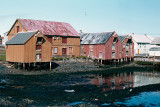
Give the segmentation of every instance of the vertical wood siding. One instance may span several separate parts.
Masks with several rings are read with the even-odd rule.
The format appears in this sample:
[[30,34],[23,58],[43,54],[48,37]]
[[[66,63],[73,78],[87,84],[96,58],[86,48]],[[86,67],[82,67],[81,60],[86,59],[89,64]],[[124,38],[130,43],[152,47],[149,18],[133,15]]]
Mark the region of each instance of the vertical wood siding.
[[[17,32],[26,32],[26,31],[18,20],[17,20],[13,26],[9,34],[8,35],[8,40],[9,40],[17,34]],[[17,30],[17,26],[19,26],[19,29],[18,27],[19,31],[17,31]]]
[[6,48],[6,61],[11,62],[22,62],[20,63],[24,62],[24,45],[7,45]]

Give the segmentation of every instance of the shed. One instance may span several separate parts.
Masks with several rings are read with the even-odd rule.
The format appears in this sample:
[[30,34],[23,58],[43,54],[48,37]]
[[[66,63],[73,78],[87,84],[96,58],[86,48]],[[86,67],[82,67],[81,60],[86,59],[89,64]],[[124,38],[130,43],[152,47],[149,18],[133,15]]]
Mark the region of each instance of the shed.
[[119,38],[122,43],[123,46],[122,51],[122,55],[123,59],[129,58],[133,59],[134,57],[134,42],[132,41],[132,37],[127,35],[118,35]]
[[81,54],[82,56],[86,56],[90,57],[94,59],[102,59],[103,61],[120,60],[122,59],[121,52],[122,54],[122,46],[121,42],[118,37],[118,35],[114,32],[116,31],[112,31],[112,32],[94,33],[82,33],[81,36]]
[[51,60],[51,44],[49,40],[41,33],[38,31],[32,31],[30,32],[25,32],[17,33],[13,38],[6,42],[6,61],[10,62],[25,63],[45,62],[50,62]]

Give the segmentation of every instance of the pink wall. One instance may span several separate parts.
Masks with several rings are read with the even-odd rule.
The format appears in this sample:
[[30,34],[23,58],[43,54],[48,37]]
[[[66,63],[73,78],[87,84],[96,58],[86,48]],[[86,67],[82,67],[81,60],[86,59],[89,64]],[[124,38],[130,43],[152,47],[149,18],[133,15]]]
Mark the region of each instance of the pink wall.
[[[133,58],[134,56],[134,45],[133,40],[131,45],[130,43],[129,45],[129,49],[128,50],[125,48],[123,48],[123,58],[129,57],[127,58]],[[129,38],[125,38],[123,42],[125,45],[126,46],[128,39]],[[128,56],[126,56],[126,51],[130,52],[129,53]],[[131,39],[130,37],[129,39]],[[132,48],[131,46],[132,45]]]
[[[86,56],[90,57],[97,59],[99,58],[99,52],[102,52],[102,59],[105,60],[111,60],[112,58],[112,50],[113,52],[112,47],[112,45],[114,37],[114,36],[111,36],[107,42],[105,43],[107,44],[103,44],[87,45],[83,45],[81,49],[81,54],[82,56]],[[118,41],[115,45],[115,51],[114,49],[115,55],[115,59],[122,59],[122,44],[117,35],[115,35],[116,38],[117,36]],[[92,56],[90,55],[90,51],[93,51],[93,55]],[[86,55],[84,54],[86,51]]]

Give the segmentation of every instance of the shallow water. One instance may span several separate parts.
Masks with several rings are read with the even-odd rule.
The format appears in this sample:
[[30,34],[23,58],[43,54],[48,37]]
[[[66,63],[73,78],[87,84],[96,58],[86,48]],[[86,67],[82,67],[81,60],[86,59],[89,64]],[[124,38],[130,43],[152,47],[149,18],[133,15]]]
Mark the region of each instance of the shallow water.
[[[142,71],[136,71],[132,68],[119,69],[115,69],[117,73],[111,74],[106,74],[105,72],[99,73],[95,72],[90,74],[84,73],[75,74],[63,73],[57,74],[35,75],[22,75],[10,74],[0,75],[0,98],[5,100],[9,102],[8,104],[15,106],[19,105],[28,106],[72,106],[76,105],[99,106],[115,106],[124,105],[129,106],[134,105],[139,106],[143,103],[143,106],[159,106],[160,96],[159,92],[160,90],[159,86],[160,82],[160,72]],[[130,72],[124,72],[118,73],[118,71],[130,70]],[[137,102],[141,100],[141,103]],[[147,99],[147,97],[150,98],[151,99]]]
[[115,105],[120,105],[118,104],[123,105],[121,104],[128,106],[141,106],[152,107],[150,106],[159,107],[160,105],[160,92],[158,91],[154,92],[143,92],[137,95],[138,96],[133,96],[129,98],[128,98],[124,101],[120,102],[116,102]]

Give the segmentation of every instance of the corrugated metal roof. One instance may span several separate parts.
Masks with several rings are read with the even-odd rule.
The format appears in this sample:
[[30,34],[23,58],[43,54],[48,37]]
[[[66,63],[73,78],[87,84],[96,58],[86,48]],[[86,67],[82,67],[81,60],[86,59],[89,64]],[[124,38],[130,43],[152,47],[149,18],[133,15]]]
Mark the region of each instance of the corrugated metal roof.
[[153,37],[149,35],[140,35],[134,34],[130,34],[128,35],[132,36],[132,38],[135,42],[140,43],[151,43],[153,41]]
[[127,36],[123,35],[118,35],[118,39],[119,38],[122,43],[123,41]]
[[32,32],[27,32],[21,33],[17,33],[13,38],[6,42],[6,45],[10,45],[23,44],[34,34],[38,31],[34,31]]
[[160,51],[160,47],[153,47],[148,50],[150,51]]
[[110,37],[114,32],[105,32],[103,33],[81,33],[81,44],[105,44],[108,40]]
[[52,35],[67,36],[73,36],[77,37],[80,36],[78,33],[70,24],[62,22],[45,21],[39,20],[23,19],[22,19],[18,19],[23,26],[27,31],[33,31],[38,30],[44,35]]
[[155,45],[157,44],[160,44],[160,37],[157,37],[150,43]]

